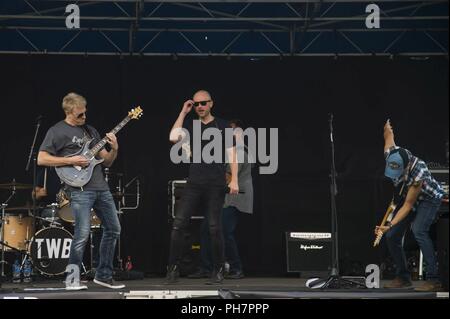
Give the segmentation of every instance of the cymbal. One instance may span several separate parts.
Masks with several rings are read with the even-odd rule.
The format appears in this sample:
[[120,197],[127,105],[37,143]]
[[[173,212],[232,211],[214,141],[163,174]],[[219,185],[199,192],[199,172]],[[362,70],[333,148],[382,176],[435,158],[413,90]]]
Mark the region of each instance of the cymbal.
[[16,211],[23,210],[21,211],[26,210],[30,210],[33,208],[30,206],[21,206],[19,207],[9,207],[5,208],[5,211]]
[[11,183],[6,183],[0,184],[0,189],[8,189],[13,190],[11,189],[21,190],[28,189],[32,189],[32,185],[30,184],[26,184],[14,182],[9,182]]

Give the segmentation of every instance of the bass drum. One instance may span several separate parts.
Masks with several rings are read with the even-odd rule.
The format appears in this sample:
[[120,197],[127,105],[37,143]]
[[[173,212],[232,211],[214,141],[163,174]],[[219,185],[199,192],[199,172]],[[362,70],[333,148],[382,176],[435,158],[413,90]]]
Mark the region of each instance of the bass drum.
[[30,247],[30,254],[34,267],[43,274],[51,276],[60,275],[64,273],[69,261],[70,249],[73,237],[67,230],[57,227],[48,227],[37,232],[33,238]]

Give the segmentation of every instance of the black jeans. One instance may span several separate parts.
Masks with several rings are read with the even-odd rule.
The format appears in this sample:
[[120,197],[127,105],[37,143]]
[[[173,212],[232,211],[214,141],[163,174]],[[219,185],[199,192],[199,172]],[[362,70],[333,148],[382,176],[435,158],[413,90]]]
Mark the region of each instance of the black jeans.
[[221,224],[222,220],[221,214],[225,196],[225,186],[219,186],[192,184],[188,182],[183,193],[180,204],[180,208],[173,222],[172,229],[170,250],[169,261],[169,265],[178,265],[183,254],[184,238],[184,234],[189,223],[193,213],[202,209],[203,207],[209,223],[209,229],[214,266],[218,269],[223,266],[224,260],[224,244]]
[[[242,265],[235,237],[235,231],[238,221],[239,215],[242,214],[235,206],[224,207],[222,211],[222,218],[224,242],[226,260],[230,265],[230,273],[238,272],[242,272]],[[201,229],[200,249],[201,261],[200,270],[206,272],[212,272],[210,239],[207,224],[209,219],[205,218],[202,222]]]

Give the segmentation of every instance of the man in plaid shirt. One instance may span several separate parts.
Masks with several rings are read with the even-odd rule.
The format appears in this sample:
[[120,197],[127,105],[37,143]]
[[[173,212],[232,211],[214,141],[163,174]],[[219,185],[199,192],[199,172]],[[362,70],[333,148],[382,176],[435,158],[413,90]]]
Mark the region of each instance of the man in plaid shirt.
[[427,265],[427,281],[414,290],[419,291],[438,291],[442,289],[438,274],[438,267],[432,240],[429,233],[431,224],[436,220],[444,192],[441,186],[431,175],[426,164],[407,150],[396,146],[392,127],[388,119],[384,127],[384,133],[385,145],[384,149],[386,161],[385,175],[392,180],[394,184],[400,190],[400,198],[403,203],[392,220],[386,226],[376,227],[375,232],[381,231],[386,234],[386,239],[390,253],[396,265],[396,278],[390,283],[386,284],[384,288],[402,288],[411,286],[410,275],[407,267],[405,254],[403,248],[403,241],[406,231],[411,227],[414,236],[419,245]]

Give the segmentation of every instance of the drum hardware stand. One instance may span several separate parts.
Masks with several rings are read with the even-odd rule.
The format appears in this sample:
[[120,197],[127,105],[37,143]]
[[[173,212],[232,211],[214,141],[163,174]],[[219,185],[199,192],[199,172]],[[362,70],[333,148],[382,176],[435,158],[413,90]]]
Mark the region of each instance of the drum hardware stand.
[[[119,223],[121,223],[121,217],[125,210],[134,210],[139,207],[140,197],[140,182],[137,175],[129,182],[123,187],[122,186],[121,179],[119,179],[119,185],[116,190],[121,194],[121,199],[120,197],[117,201]],[[129,186],[133,184],[133,182],[136,182],[136,206],[126,206],[125,195],[125,191]],[[118,255],[117,259],[119,264],[119,270],[123,272],[123,261],[121,257],[121,234],[118,239],[117,246]]]
[[93,266],[93,253],[94,249],[93,236],[93,230],[91,226],[90,233],[90,264],[90,271],[92,271],[94,267]]
[[45,221],[50,223],[49,226],[50,227],[55,227],[53,226],[62,227],[62,224],[56,221],[57,211],[59,204],[57,203],[53,203],[51,204],[50,205],[52,210],[52,214],[51,221],[47,220],[44,218]]
[[[121,215],[123,214],[122,203],[124,206],[124,198],[122,184],[122,179],[121,176],[118,180],[118,185],[116,188],[117,192],[122,195],[118,198],[117,203],[117,208],[119,224],[123,224],[121,222]],[[120,271],[123,271],[123,261],[121,257],[121,234],[120,234],[118,239],[117,240],[117,257],[118,267]]]
[[[90,269],[91,270],[87,271],[83,263],[82,264],[84,271],[83,275],[88,275],[89,273],[94,272],[94,266],[93,262],[94,250],[95,245],[94,242],[94,233],[97,229],[97,227],[92,227],[91,225],[90,232],[90,236],[89,234],[90,242],[90,262],[89,260],[90,265]],[[97,244],[100,245],[100,243]]]
[[1,233],[0,237],[1,253],[1,261],[0,259],[1,267],[1,272],[0,276],[1,278],[5,277],[4,267],[7,262],[5,260],[5,251],[4,246],[6,246],[10,248],[12,248],[11,246],[7,245],[4,241],[4,230],[6,221],[5,218],[5,210],[8,205],[8,203],[15,195],[16,194],[15,179],[13,179],[13,185],[11,194],[7,200],[3,203],[1,205]]
[[128,208],[125,204],[125,196],[123,201],[124,207],[123,206],[121,210],[123,211],[126,210],[134,210],[138,208],[140,203],[140,182],[138,178],[138,176],[137,176],[130,181],[130,182],[125,185],[124,189],[128,188],[135,180],[136,184],[136,202],[135,206],[129,207]]

